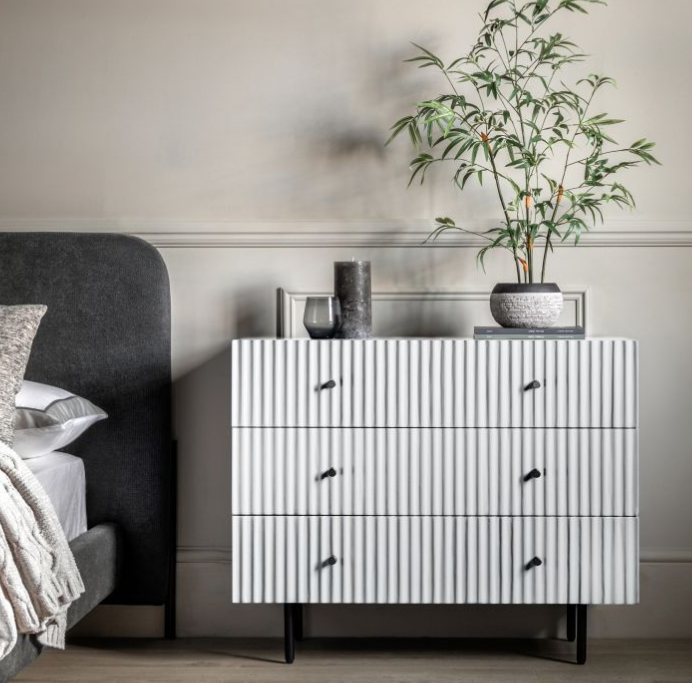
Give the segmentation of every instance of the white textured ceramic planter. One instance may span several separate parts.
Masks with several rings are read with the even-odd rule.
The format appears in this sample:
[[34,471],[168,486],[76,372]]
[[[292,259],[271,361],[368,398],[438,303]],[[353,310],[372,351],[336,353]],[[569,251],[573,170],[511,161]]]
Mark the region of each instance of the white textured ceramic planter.
[[558,320],[563,308],[563,296],[558,286],[553,283],[537,284],[501,283],[496,285],[491,294],[490,301],[491,312],[497,323],[504,327],[519,328],[537,328],[550,327]]

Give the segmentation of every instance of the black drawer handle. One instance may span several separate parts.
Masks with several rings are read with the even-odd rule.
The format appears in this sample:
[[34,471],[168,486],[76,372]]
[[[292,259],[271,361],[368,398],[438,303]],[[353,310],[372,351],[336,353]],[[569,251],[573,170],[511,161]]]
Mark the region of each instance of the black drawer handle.
[[323,390],[328,389],[332,389],[336,387],[336,381],[332,379],[325,383],[319,387]]
[[540,567],[543,563],[541,559],[537,557],[535,557],[527,563],[526,568],[528,570],[529,570],[536,567]]
[[330,478],[337,476],[337,471],[333,468],[331,468],[327,470],[327,471],[323,473],[321,478],[323,479]]
[[524,476],[524,481],[527,482],[531,480],[532,479],[538,479],[542,476],[540,470],[534,468],[528,473]]
[[336,557],[332,555],[327,559],[325,564],[329,566],[333,566],[337,564],[338,561]]
[[538,380],[534,380],[527,385],[526,384],[525,391],[534,390],[541,388],[541,382]]

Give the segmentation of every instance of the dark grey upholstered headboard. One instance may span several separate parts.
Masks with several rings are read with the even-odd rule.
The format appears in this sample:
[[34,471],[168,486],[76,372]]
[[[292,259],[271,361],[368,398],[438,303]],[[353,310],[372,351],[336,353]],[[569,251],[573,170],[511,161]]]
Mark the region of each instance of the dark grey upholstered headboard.
[[108,521],[117,523],[122,530],[124,549],[121,584],[109,601],[118,604],[164,604],[169,580],[169,558],[173,550],[171,528],[171,415],[170,294],[167,270],[157,250],[137,238],[113,234],[53,233],[0,233],[0,304],[43,303],[49,307],[35,340],[26,378],[58,386],[84,396],[108,412],[110,418],[95,425],[66,450],[84,459],[87,479],[87,507],[89,526]]

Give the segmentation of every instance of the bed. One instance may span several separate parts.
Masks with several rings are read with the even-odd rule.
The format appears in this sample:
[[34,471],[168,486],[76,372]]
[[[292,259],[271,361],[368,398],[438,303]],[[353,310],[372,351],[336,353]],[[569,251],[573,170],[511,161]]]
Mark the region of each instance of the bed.
[[82,459],[65,452],[54,451],[50,453],[26,460],[27,465],[46,492],[56,512],[59,521],[68,541],[72,541],[89,530],[86,509],[86,478],[84,464]]
[[[70,543],[87,591],[70,607],[67,626],[72,626],[101,602],[130,605],[165,605],[166,637],[175,636],[175,577],[174,566],[175,510],[175,460],[171,432],[170,290],[166,268],[156,249],[136,238],[114,234],[54,233],[0,233],[0,300],[3,304],[44,303],[49,307],[36,337],[25,378],[66,388],[94,402],[109,414],[109,418],[96,424],[66,450],[82,462],[86,486],[87,531],[77,535]],[[41,652],[34,639],[25,636],[0,664],[0,681],[7,681]],[[42,477],[71,476],[65,471],[49,474],[46,462]],[[80,467],[72,460],[73,475]]]

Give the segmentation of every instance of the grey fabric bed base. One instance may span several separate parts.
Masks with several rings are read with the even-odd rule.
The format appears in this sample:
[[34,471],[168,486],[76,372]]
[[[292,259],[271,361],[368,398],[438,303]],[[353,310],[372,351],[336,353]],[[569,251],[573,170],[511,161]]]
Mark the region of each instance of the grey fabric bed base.
[[[118,529],[115,524],[105,523],[92,528],[72,541],[70,545],[84,582],[85,592],[70,608],[68,614],[68,629],[73,626],[114,591],[118,577],[122,553]],[[9,655],[0,662],[0,683],[6,683],[22,669],[38,657],[41,652],[41,647],[33,637],[24,635],[19,638],[16,646]]]

